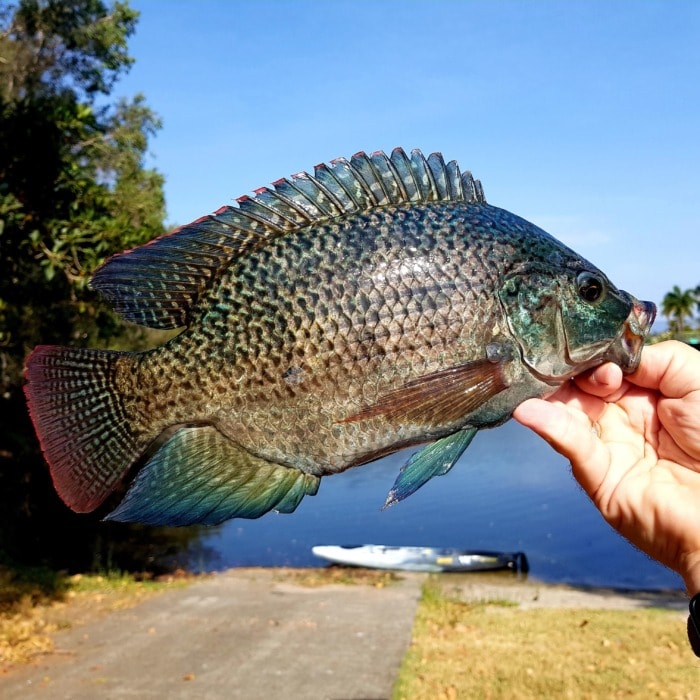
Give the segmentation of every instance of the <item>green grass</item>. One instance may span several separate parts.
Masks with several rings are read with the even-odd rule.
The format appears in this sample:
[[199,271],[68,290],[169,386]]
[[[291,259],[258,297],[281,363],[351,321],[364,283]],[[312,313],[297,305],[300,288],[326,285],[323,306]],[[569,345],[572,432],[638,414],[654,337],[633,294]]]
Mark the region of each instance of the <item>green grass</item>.
[[700,698],[700,661],[694,657],[686,642],[684,617],[677,612],[655,609],[628,611],[564,609],[523,609],[500,601],[467,603],[445,597],[434,580],[428,580],[414,624],[412,643],[404,659],[393,696],[394,700],[408,700],[466,698],[518,699],[561,698]]

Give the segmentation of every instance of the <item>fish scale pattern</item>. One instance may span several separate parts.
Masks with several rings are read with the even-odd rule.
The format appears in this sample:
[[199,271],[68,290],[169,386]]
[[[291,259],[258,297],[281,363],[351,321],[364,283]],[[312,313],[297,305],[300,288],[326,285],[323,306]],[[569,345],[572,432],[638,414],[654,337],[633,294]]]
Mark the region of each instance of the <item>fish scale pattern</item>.
[[[350,414],[409,380],[448,365],[480,358],[497,325],[505,325],[495,291],[515,256],[522,220],[485,204],[436,204],[394,206],[295,231],[245,255],[230,267],[201,303],[190,329],[153,355],[143,357],[134,384],[152,387],[143,405],[132,409],[150,425],[157,416],[163,429],[174,421],[216,421],[233,439],[262,457],[291,465],[315,471],[361,459],[368,450],[379,450],[386,441],[387,426],[379,419],[363,432],[351,423],[341,423]],[[397,429],[407,444],[416,440],[432,419],[428,417]],[[331,435],[321,435],[314,427],[320,418]],[[181,377],[189,377],[188,391],[177,388]],[[162,374],[163,364],[174,368],[174,372]]]
[[439,153],[433,153],[426,159],[420,151],[414,150],[410,157],[401,149],[395,149],[389,158],[382,152],[355,154],[350,160],[340,159],[316,166],[313,176],[305,172],[273,182],[273,189],[263,188],[256,191],[254,197],[245,196],[238,198],[236,207],[226,207],[157,239],[146,245],[111,258],[94,274],[91,284],[128,320],[150,327],[168,329],[188,325],[192,310],[200,297],[218,275],[236,258],[290,232],[375,208],[411,203],[446,202],[485,203],[482,187],[469,172],[461,173],[455,161],[446,164]]

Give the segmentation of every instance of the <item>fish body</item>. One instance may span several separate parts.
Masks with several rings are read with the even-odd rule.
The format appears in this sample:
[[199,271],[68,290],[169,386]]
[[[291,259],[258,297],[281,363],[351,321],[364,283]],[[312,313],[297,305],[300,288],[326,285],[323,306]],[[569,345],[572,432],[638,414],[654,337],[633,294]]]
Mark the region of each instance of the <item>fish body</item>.
[[316,493],[320,477],[360,465],[408,446],[431,442],[403,467],[386,503],[403,499],[433,476],[448,472],[479,429],[500,425],[525,398],[546,395],[583,370],[611,360],[630,372],[637,366],[643,342],[654,318],[654,306],[617,289],[601,271],[533,224],[486,202],[479,182],[439,155],[361,153],[285,180],[141,247],[109,259],[91,281],[126,319],[156,328],[183,328],[170,342],[141,354],[39,346],[28,359],[26,392],[30,411],[58,491],[70,507],[82,512],[95,510],[123,486],[127,494],[109,517],[158,524],[216,523],[231,517],[256,517],[272,509],[290,513],[305,495]]

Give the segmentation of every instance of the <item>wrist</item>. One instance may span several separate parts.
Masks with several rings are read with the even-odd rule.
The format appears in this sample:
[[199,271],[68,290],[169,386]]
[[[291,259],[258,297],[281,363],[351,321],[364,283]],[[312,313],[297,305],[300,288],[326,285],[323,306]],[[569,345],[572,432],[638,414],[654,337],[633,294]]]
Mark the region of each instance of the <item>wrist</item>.
[[693,558],[683,578],[690,598],[689,613],[687,624],[687,630],[688,638],[691,648],[696,656],[700,658],[700,555]]
[[700,594],[696,594],[690,601],[689,610],[689,616],[687,626],[688,639],[691,647],[696,656],[700,658]]
[[700,594],[700,553],[692,566],[690,566],[687,572],[683,577],[687,590],[688,594],[691,598],[699,594]]

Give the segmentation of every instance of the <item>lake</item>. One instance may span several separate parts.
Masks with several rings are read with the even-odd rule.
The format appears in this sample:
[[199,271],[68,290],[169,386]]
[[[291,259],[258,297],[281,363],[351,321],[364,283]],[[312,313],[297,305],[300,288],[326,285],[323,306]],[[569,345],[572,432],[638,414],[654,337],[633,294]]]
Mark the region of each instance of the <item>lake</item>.
[[197,548],[188,553],[191,570],[210,571],[239,566],[325,566],[310,550],[314,544],[367,544],[451,546],[467,549],[525,551],[530,563],[530,577],[549,582],[642,589],[685,588],[680,577],[635,549],[607,525],[571,475],[568,462],[553,451],[548,444],[512,420],[500,428],[480,432],[450,474],[435,478],[406,500],[382,512],[381,506],[400,468],[414,448],[322,480],[318,495],[304,499],[294,514],[270,513],[257,520],[232,520],[205,533]]

